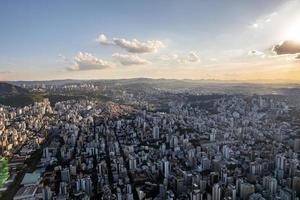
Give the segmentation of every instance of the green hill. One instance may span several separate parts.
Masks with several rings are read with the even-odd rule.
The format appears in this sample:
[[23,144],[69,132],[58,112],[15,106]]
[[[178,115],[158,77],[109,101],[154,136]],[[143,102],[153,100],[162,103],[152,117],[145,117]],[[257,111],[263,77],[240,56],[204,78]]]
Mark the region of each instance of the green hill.
[[32,94],[27,90],[17,86],[3,82],[0,82],[0,104],[7,105],[5,106],[21,107],[34,103],[34,100]]

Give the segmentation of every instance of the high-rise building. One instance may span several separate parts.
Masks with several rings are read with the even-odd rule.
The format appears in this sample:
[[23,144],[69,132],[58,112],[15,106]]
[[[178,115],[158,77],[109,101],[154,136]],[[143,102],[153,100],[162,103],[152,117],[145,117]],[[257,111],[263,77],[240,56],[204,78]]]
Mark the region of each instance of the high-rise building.
[[219,184],[217,183],[215,184],[214,185],[212,189],[212,200],[221,200],[221,188]]
[[153,139],[159,139],[160,137],[159,128],[156,124],[156,126],[154,126],[152,131]]
[[67,195],[68,194],[67,189],[67,183],[63,182],[60,182],[59,190],[59,194],[62,195]]
[[283,170],[284,170],[285,162],[286,159],[283,155],[279,154],[277,155],[276,156],[276,169]]
[[229,191],[231,194],[231,200],[236,200],[236,194],[237,196],[236,192],[237,193],[236,187],[233,185],[229,185],[228,187]]
[[296,191],[291,190],[293,189],[286,188],[282,188],[284,189],[280,189],[280,200],[296,200]]
[[167,178],[168,178],[170,170],[170,166],[169,161],[165,160],[164,163],[164,177]]
[[249,200],[266,200],[265,197],[264,199],[262,195],[258,193],[253,193],[255,194],[250,195]]
[[184,179],[181,177],[176,177],[176,192],[180,194],[181,193],[185,190]]
[[90,177],[89,176],[85,178],[85,188],[86,188],[85,192],[90,196],[92,195],[92,189],[93,191],[92,185],[92,181]]
[[70,182],[70,176],[69,169],[67,168],[63,169],[61,171],[61,180],[64,182]]
[[216,134],[216,130],[214,129],[212,129],[212,131],[209,136],[210,141],[213,142],[215,141]]
[[49,186],[45,186],[43,189],[43,199],[46,200],[51,200],[52,198],[52,192]]
[[47,147],[43,149],[43,157],[47,159],[48,159],[50,155],[49,154],[49,148]]
[[294,191],[296,191],[298,197],[300,197],[300,177],[293,177],[292,182],[292,187]]
[[266,190],[272,194],[275,194],[277,190],[277,180],[275,178],[268,176],[267,176],[263,178],[263,186]]
[[256,175],[256,166],[255,162],[251,162],[250,165],[249,169],[250,167],[250,174],[252,175]]
[[249,183],[245,183],[245,182],[241,184],[240,193],[240,195],[241,199],[246,200],[250,197],[249,196],[255,192],[255,188],[254,185],[253,185]]
[[190,193],[190,199],[193,200],[202,200],[203,198],[203,193],[200,193],[202,192],[198,189],[194,190]]
[[230,148],[226,145],[224,145],[222,149],[223,156],[225,159],[229,159],[230,155]]
[[296,152],[300,152],[300,138],[296,138],[294,141],[294,151]]
[[135,170],[136,168],[136,158],[132,157],[130,157],[129,162],[129,170]]

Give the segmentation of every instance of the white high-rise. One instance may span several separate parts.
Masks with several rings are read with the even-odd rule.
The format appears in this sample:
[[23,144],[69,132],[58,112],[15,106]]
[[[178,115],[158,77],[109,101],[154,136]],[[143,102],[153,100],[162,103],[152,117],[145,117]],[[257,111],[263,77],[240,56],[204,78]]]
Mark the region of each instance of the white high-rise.
[[219,184],[217,183],[216,185],[215,183],[212,189],[212,200],[221,200],[221,188]]
[[153,133],[152,133],[153,135],[153,139],[159,139],[160,136],[159,131],[159,127],[158,126],[154,126],[153,129]]

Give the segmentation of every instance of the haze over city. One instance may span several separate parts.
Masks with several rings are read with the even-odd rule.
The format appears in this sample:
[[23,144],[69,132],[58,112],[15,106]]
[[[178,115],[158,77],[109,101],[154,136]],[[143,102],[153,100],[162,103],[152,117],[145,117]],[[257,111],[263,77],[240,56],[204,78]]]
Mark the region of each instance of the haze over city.
[[143,77],[154,78],[199,79],[270,81],[289,81],[298,82],[300,78],[299,66],[300,40],[300,0],[281,0],[263,1],[259,0],[245,1],[236,1],[232,0],[224,1],[202,1],[190,0],[183,2],[179,0],[169,1],[92,1],[30,1],[2,1],[0,8],[1,35],[0,40],[0,80],[39,80],[62,79],[110,79]]

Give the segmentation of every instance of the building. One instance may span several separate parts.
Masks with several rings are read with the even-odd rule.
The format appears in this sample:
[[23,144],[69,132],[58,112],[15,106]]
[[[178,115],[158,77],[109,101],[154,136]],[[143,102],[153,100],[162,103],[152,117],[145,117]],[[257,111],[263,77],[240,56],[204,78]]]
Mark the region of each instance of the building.
[[154,126],[153,129],[152,133],[153,137],[153,139],[159,139],[160,138],[160,134],[159,127],[158,126]]
[[216,185],[215,183],[212,189],[212,200],[221,200],[221,188],[219,184],[217,183]]
[[296,200],[296,191],[291,190],[293,189],[286,188],[284,188],[280,190],[280,199],[283,200]]
[[249,183],[242,183],[241,186],[240,191],[240,195],[241,199],[245,200],[249,199],[249,196],[255,192],[255,188],[254,185],[253,185]]
[[70,182],[70,175],[69,170],[70,169],[66,168],[62,170],[61,171],[61,180],[64,182]]
[[266,200],[266,199],[262,197],[262,195],[258,193],[253,193],[255,194],[250,195],[249,200]]
[[35,195],[37,191],[37,186],[33,185],[27,185],[29,186],[25,186],[21,187],[15,195],[13,199],[14,200],[36,200]]
[[265,189],[272,194],[275,194],[277,191],[277,180],[275,178],[268,176],[266,177],[264,177],[263,180],[263,185],[264,189]]
[[300,152],[300,138],[296,138],[294,141],[294,151],[296,152]]

